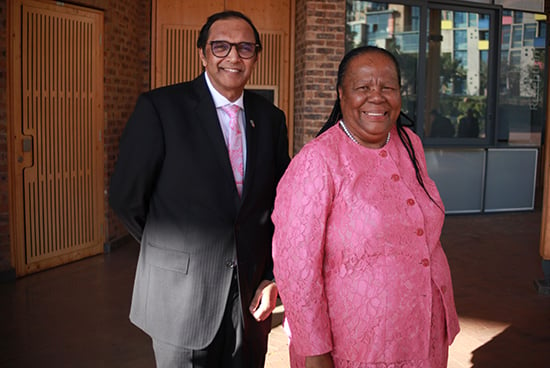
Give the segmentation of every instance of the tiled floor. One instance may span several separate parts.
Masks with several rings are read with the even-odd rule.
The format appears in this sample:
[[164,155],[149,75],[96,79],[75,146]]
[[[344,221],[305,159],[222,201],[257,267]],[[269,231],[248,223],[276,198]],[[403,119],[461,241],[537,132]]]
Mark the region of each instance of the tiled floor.
[[[132,282],[137,254],[137,244],[128,244],[114,250],[110,254],[98,256],[20,279],[14,283],[0,284],[0,368],[48,367],[107,368],[142,368],[154,366],[150,339],[127,321]],[[539,253],[540,211],[519,213],[458,216],[448,216],[441,241],[448,255],[454,281],[456,299],[462,330],[451,348],[449,368],[550,368],[550,296],[538,295],[532,282],[543,277]],[[266,367],[275,368],[288,367],[287,339],[279,325],[272,330]]]

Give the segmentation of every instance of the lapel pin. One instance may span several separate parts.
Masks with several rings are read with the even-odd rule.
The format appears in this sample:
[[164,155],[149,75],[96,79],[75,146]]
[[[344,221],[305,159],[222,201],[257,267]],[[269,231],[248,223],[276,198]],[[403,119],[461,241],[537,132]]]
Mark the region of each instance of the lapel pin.
[[255,128],[255,124],[253,120],[251,118],[250,123],[253,128]]

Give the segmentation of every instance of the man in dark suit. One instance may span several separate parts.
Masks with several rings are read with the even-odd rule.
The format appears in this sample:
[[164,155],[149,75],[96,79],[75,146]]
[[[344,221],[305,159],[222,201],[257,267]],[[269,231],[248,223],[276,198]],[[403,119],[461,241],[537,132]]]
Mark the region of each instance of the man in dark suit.
[[[201,30],[197,44],[205,71],[193,81],[156,89],[141,95],[121,137],[119,158],[110,185],[109,202],[129,231],[141,244],[130,313],[131,321],[151,336],[158,367],[263,367],[272,311],[276,304],[277,288],[273,281],[271,251],[273,225],[270,219],[277,184],[289,162],[287,132],[284,113],[262,97],[244,89],[261,50],[259,35],[251,21],[241,13],[229,11],[211,15]],[[232,169],[234,152],[239,153],[240,174]],[[233,119],[225,110],[231,104],[239,106]],[[241,143],[232,143],[232,137],[239,135],[243,138]],[[240,128],[230,126],[234,120]]]

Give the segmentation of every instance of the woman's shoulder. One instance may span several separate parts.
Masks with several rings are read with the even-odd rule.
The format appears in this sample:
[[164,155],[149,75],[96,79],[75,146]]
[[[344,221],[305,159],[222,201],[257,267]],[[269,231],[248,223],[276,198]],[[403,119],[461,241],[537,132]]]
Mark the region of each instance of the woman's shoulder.
[[314,138],[305,144],[295,156],[295,157],[302,156],[313,157],[317,157],[322,160],[327,160],[334,156],[338,154],[339,146],[338,127],[334,126],[324,132],[320,135]]

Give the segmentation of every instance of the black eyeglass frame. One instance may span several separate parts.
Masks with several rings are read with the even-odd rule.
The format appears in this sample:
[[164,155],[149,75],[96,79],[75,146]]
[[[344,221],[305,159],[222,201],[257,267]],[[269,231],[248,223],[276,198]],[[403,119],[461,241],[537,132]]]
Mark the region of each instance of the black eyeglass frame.
[[[247,42],[232,43],[224,40],[215,40],[209,42],[212,53],[215,57],[222,58],[227,57],[230,53],[232,48],[235,47],[236,51],[240,58],[245,59],[250,59],[257,55],[257,54],[260,49],[260,44],[257,43]],[[216,54],[214,50],[213,44],[217,43],[222,43],[229,46],[225,55]],[[246,57],[241,55],[240,48],[245,45],[253,46],[253,55]]]

